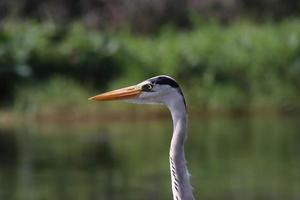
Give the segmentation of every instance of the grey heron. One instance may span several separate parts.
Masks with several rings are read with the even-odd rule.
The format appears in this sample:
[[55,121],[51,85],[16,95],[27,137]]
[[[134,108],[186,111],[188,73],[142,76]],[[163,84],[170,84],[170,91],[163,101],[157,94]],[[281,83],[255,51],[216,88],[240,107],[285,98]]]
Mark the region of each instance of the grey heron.
[[166,106],[171,113],[173,124],[173,134],[172,136],[169,154],[170,171],[172,192],[174,200],[192,200],[194,199],[188,173],[184,151],[184,143],[187,133],[187,116],[185,99],[181,89],[175,80],[169,76],[161,75],[146,80],[136,85],[115,90],[97,95],[88,99],[99,101],[121,100],[133,103],[144,104],[162,104]]

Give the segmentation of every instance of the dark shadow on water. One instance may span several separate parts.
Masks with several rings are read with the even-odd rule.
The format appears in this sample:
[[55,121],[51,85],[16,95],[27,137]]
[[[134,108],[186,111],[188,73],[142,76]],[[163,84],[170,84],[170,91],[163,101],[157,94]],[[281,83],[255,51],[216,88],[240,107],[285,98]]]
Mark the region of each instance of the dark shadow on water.
[[1,129],[1,126],[0,129],[0,199],[6,199],[4,198],[13,199],[14,189],[14,187],[17,183],[16,179],[17,179],[16,173],[17,169],[18,151],[18,145],[17,140],[12,130]]

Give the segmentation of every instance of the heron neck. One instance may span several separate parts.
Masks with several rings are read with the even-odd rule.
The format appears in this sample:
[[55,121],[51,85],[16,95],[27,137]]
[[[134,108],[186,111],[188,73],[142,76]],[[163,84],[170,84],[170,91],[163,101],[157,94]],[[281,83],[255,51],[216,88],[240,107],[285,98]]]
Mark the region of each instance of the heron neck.
[[172,185],[173,199],[178,200],[190,200],[194,199],[192,192],[192,188],[190,184],[189,175],[186,165],[184,150],[184,143],[187,133],[187,117],[186,110],[184,105],[180,105],[172,108],[171,113],[173,121],[173,134],[171,142],[170,151],[170,168]]

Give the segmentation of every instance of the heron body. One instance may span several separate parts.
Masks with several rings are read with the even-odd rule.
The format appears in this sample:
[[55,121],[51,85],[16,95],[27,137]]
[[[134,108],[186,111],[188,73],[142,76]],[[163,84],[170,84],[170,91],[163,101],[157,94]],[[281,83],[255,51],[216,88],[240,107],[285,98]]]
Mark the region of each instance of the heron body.
[[172,191],[174,200],[192,200],[194,199],[188,173],[184,151],[184,144],[187,134],[187,118],[186,105],[183,93],[176,81],[172,77],[161,75],[146,80],[136,85],[100,94],[90,98],[92,100],[104,101],[115,100],[123,100],[131,103],[148,104],[164,104],[170,110],[173,122],[173,133],[170,148],[169,156],[171,180]]

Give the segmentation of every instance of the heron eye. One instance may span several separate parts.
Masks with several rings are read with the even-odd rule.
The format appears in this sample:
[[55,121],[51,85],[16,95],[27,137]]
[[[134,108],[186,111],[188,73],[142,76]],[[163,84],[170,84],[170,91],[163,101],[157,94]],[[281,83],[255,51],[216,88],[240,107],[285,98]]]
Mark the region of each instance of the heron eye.
[[153,85],[151,84],[147,84],[147,86],[146,86],[148,90],[152,90],[153,89]]
[[146,91],[150,92],[150,90],[151,92],[153,88],[153,84],[147,84],[143,86],[143,90]]

